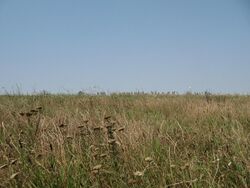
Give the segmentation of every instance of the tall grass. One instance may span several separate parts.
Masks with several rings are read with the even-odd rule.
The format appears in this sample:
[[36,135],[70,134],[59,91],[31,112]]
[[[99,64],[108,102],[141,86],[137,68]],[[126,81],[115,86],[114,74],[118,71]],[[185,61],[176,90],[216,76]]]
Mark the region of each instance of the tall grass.
[[243,96],[161,95],[144,95],[80,96],[62,95],[0,96],[0,187],[151,187],[250,187],[250,96]]

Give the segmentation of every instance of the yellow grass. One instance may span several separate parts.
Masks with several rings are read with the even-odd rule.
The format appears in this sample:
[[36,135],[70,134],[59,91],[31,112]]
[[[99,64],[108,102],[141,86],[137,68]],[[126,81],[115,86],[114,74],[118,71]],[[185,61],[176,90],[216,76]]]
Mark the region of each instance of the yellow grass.
[[98,96],[57,95],[17,96],[0,96],[0,187],[151,187],[250,187],[250,96],[232,96],[174,95],[124,95]]

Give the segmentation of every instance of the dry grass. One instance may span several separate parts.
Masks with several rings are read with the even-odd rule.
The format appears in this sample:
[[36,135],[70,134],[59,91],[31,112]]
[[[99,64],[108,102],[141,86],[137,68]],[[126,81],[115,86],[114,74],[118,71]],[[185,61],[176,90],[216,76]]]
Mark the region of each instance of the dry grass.
[[101,96],[42,95],[38,96],[0,96],[0,187],[151,187],[250,187],[250,96],[216,96],[186,95],[182,96],[168,95],[123,95]]

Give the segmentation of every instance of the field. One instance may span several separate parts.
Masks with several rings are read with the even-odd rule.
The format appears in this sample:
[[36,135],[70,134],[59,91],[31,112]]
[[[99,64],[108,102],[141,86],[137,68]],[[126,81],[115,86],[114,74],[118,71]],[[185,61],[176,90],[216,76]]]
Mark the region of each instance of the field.
[[115,187],[119,188],[128,187],[157,187],[250,187],[250,96],[188,95],[158,95],[140,94],[136,95],[122,94],[116,94],[109,96],[67,95],[45,95],[21,96],[14,96],[8,95],[0,96],[0,187],[98,187],[102,188]]

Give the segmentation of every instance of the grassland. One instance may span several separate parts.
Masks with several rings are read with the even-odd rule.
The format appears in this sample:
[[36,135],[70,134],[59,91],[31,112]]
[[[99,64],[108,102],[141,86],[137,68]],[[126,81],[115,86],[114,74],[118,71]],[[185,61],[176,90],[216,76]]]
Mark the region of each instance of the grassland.
[[120,187],[236,187],[250,187],[250,96],[216,96],[190,95],[122,95],[100,96],[56,95],[12,96],[0,96],[0,187]]

